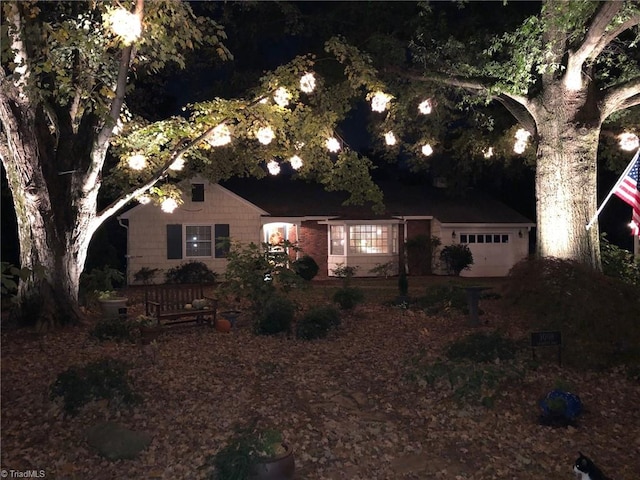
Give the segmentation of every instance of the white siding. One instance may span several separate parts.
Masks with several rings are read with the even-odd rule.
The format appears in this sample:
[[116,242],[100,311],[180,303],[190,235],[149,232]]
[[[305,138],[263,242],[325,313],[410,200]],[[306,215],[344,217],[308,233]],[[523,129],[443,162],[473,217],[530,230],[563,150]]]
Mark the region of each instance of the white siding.
[[[166,270],[191,260],[201,261],[218,274],[224,273],[227,262],[225,258],[204,257],[184,257],[184,225],[211,225],[213,237],[215,224],[229,224],[231,238],[243,243],[260,242],[261,210],[220,186],[194,180],[194,183],[205,183],[205,202],[192,202],[189,188],[184,195],[184,203],[171,214],[163,212],[159,207],[151,204],[138,206],[120,217],[129,219],[128,236],[128,258],[127,279],[129,283],[133,283],[134,274],[144,267],[163,269],[154,280],[157,284],[163,282]],[[183,259],[167,259],[167,235],[166,228],[167,224],[183,224]]]

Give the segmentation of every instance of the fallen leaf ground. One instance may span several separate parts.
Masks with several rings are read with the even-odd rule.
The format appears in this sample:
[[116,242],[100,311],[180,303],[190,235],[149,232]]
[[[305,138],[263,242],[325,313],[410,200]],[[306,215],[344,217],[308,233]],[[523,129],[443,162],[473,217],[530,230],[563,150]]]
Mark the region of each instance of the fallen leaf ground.
[[[18,471],[43,470],[47,479],[206,479],[211,472],[205,461],[223,447],[236,425],[255,420],[280,427],[296,451],[296,478],[300,480],[339,479],[573,479],[572,464],[579,451],[591,456],[610,477],[617,480],[640,479],[640,385],[619,371],[581,372],[557,366],[551,354],[535,369],[528,369],[523,377],[505,386],[491,409],[471,401],[458,405],[447,387],[409,378],[416,359],[436,360],[448,343],[474,331],[499,330],[516,338],[528,335],[518,316],[506,313],[500,299],[482,301],[482,327],[469,327],[465,314],[430,316],[381,304],[384,295],[370,286],[369,301],[343,317],[342,326],[327,339],[308,342],[289,337],[257,337],[250,331],[250,318],[242,317],[239,327],[227,335],[201,325],[167,329],[154,345],[94,341],[88,334],[92,321],[81,327],[41,335],[23,330],[2,330],[2,394],[1,469]],[[84,407],[77,416],[64,416],[60,403],[49,400],[48,387],[60,372],[73,365],[82,365],[106,355],[130,362],[134,389],[143,396],[143,403],[130,409],[96,401]],[[110,462],[100,457],[86,444],[86,429],[107,419],[132,429],[147,431],[154,435],[150,447],[134,460]],[[551,428],[538,425],[537,400],[559,381],[573,385],[587,408],[577,428]],[[322,286],[316,287],[316,299],[329,298]]]

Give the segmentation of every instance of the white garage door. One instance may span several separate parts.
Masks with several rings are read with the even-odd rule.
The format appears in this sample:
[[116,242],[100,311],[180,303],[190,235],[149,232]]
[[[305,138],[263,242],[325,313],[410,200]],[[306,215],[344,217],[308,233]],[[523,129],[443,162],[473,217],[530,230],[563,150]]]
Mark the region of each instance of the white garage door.
[[474,277],[483,277],[506,276],[514,263],[513,247],[511,235],[506,233],[460,233],[460,242],[468,245],[472,253],[474,262],[470,269],[462,271],[461,276]]

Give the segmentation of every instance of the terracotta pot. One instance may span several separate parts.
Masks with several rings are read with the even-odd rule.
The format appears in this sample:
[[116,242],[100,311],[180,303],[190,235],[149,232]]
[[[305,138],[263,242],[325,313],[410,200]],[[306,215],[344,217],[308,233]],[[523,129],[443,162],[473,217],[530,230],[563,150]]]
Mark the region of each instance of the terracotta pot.
[[295,461],[293,448],[287,443],[282,444],[285,452],[271,459],[262,460],[253,466],[249,476],[250,480],[293,480],[295,471]]
[[228,320],[224,319],[218,319],[216,322],[215,326],[216,330],[224,333],[228,333],[231,329],[231,324]]

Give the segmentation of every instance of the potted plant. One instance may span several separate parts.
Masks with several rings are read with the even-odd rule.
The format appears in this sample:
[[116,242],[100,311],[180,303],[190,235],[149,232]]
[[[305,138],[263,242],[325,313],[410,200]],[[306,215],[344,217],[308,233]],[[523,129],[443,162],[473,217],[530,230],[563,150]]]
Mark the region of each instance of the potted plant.
[[126,315],[126,309],[128,298],[121,296],[114,290],[104,290],[95,292],[102,311],[105,318],[116,318],[122,315]]
[[143,344],[149,344],[155,340],[160,334],[160,330],[156,318],[150,316],[144,315],[140,315],[136,318],[135,322],[137,325],[140,333],[140,337]]
[[224,448],[211,459],[215,469],[213,479],[223,480],[293,480],[295,468],[294,453],[292,447],[284,441],[280,431],[273,429],[246,428],[238,431],[231,439]]

